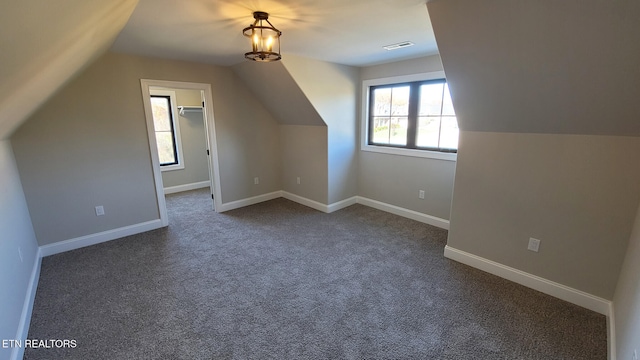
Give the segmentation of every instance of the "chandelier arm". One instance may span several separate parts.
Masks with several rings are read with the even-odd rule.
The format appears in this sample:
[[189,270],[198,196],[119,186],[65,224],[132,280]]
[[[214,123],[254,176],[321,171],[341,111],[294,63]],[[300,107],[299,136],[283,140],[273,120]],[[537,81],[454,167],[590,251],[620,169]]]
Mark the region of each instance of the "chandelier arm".
[[273,30],[280,34],[281,34],[281,32],[273,26],[269,20],[267,19],[264,20],[270,25]]

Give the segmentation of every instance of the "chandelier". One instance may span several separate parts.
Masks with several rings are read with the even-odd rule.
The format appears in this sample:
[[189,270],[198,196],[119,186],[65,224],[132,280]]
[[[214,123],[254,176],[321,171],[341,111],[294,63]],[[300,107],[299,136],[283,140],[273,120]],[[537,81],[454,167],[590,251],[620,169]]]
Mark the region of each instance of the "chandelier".
[[252,47],[252,51],[245,53],[245,58],[255,61],[266,62],[276,61],[281,59],[280,48],[280,37],[283,33],[277,29],[268,21],[268,13],[260,11],[257,11],[252,14],[255,20],[253,24],[243,29],[243,35],[251,39]]

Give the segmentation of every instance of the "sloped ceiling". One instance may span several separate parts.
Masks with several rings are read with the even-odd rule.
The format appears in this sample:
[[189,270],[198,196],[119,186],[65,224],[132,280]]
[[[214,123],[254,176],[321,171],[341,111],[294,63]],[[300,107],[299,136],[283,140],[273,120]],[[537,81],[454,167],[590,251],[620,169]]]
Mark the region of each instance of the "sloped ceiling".
[[[113,51],[221,65],[233,65],[244,61],[244,53],[250,50],[250,41],[242,35],[242,29],[253,23],[253,11],[269,12],[269,21],[282,32],[282,54],[293,54],[324,61],[360,66],[416,57],[438,53],[424,0],[212,0],[140,0],[130,20],[116,40]],[[382,46],[411,40],[416,45],[393,51],[384,50]]]
[[8,138],[19,125],[24,120],[59,88],[81,69],[108,49],[128,20],[136,5],[138,0],[60,0],[52,1],[30,0],[3,1],[0,8],[0,139]]
[[290,125],[302,125],[325,126],[324,122],[316,110],[281,62],[261,63],[245,61],[232,67],[235,74],[240,77],[245,84],[262,103],[279,123]]
[[282,63],[304,96],[327,125],[340,127],[345,126],[349,127],[356,112],[355,103],[357,96],[356,83],[359,78],[359,68],[292,55],[282,59]]
[[[5,1],[0,4],[0,139],[8,138],[23,121],[66,82],[110,47],[113,51],[226,65],[244,63],[243,53],[247,50],[248,40],[241,35],[241,29],[252,21],[251,15],[254,10],[269,11],[271,20],[283,31],[283,54],[296,54],[315,59],[353,65],[365,65],[418,57],[438,52],[423,0],[357,0],[345,2],[341,0],[109,0],[24,0],[20,1]],[[390,52],[383,50],[382,45],[411,40],[417,45]],[[294,122],[323,124],[309,112],[308,116]],[[285,116],[282,121],[289,122],[292,116]]]
[[633,0],[539,0],[535,1],[513,0],[432,0],[427,5],[445,71],[450,85],[461,130],[495,132],[577,134],[640,136],[640,2]]

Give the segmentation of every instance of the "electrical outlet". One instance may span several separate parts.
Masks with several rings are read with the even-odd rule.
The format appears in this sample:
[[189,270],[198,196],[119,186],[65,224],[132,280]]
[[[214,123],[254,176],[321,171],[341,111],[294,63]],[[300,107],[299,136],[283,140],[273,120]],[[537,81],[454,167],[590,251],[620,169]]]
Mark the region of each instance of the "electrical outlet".
[[257,185],[259,184],[259,177],[254,177],[254,184]]
[[23,261],[23,253],[22,255],[21,249],[22,248],[18,247],[18,251],[19,257],[21,261],[22,264]]
[[425,199],[425,191],[423,190],[419,190],[419,198],[421,199]]
[[105,215],[104,207],[101,204],[100,206],[96,206],[95,209],[96,216],[101,216]]
[[301,183],[301,178],[299,177],[297,177],[297,184],[300,185]]
[[529,241],[528,246],[528,250],[536,252],[538,253],[541,240],[536,239],[534,238],[530,238]]

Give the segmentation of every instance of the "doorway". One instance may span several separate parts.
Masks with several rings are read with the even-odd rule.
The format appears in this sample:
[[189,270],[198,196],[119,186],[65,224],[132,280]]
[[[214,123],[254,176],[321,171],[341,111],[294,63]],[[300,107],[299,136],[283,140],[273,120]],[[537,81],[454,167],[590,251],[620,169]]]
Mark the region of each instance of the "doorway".
[[[213,106],[211,88],[208,84],[142,79],[141,86],[148,133],[151,158],[153,165],[153,171],[160,216],[163,226],[168,225],[168,220],[165,197],[164,173],[168,183],[173,179],[188,176],[179,172],[185,169],[184,154],[188,152],[186,148],[192,144],[182,144],[179,122],[183,119],[193,121],[201,113],[204,131],[204,146],[201,150],[207,157],[202,160],[207,162],[208,182],[213,210],[221,209],[221,196],[219,166],[213,112]],[[164,103],[171,117],[171,121],[159,122],[154,120],[154,108],[157,112],[158,105],[161,109]],[[201,187],[205,183],[192,183],[186,188],[169,184],[168,189],[186,189],[190,186]],[[177,102],[180,97],[184,98],[182,105]],[[199,100],[193,97],[199,96]]]

